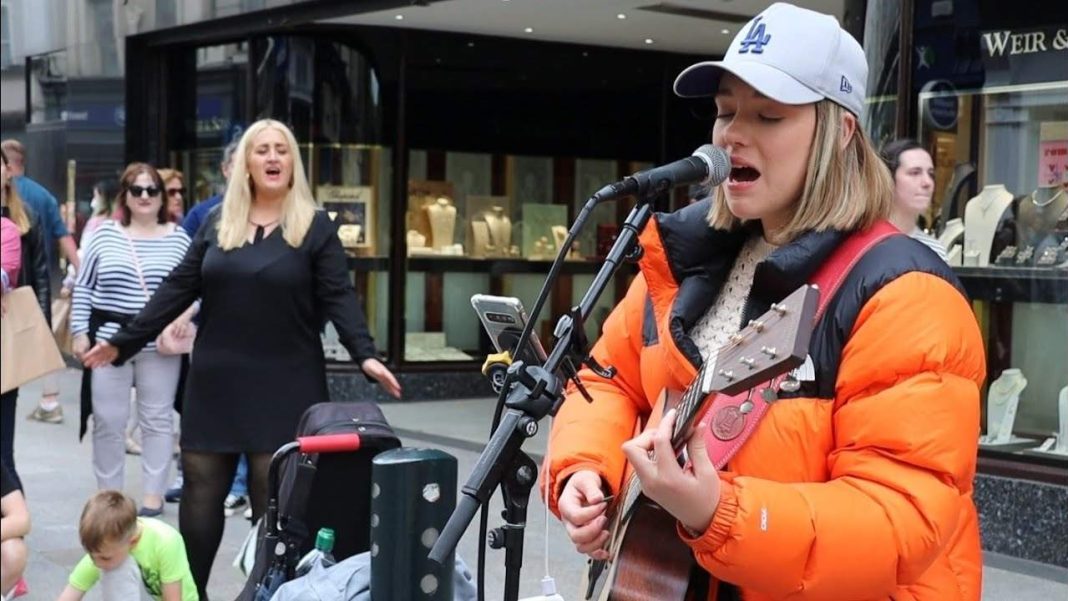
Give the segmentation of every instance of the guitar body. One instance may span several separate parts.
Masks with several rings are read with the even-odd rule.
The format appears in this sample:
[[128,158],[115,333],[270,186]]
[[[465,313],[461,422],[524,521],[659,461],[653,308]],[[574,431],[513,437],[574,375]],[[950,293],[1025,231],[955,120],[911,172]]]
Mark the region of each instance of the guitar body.
[[643,497],[637,502],[633,513],[624,526],[624,537],[618,549],[609,575],[610,585],[602,599],[606,601],[688,601],[691,597],[689,593],[691,575],[696,563],[690,549],[677,535],[674,517],[651,501]]
[[[586,599],[601,601],[690,601],[694,599],[691,580],[697,565],[690,549],[677,535],[675,518],[646,497],[640,495],[629,509],[620,507],[625,512],[614,519],[608,547],[612,558],[610,562],[590,562],[603,565],[603,570],[588,570],[586,590],[591,594]],[[663,391],[657,401],[645,429],[655,428],[666,411],[677,406],[683,394],[678,391]],[[626,477],[630,477],[631,471],[628,466]]]
[[[714,444],[745,440],[745,430],[753,428],[766,406],[776,399],[771,379],[801,365],[807,355],[819,292],[813,286],[803,286],[758,318],[752,321],[704,363],[685,392],[662,390],[646,423],[635,427],[647,430],[658,427],[665,413],[673,407],[678,410],[671,438],[672,449],[681,466],[686,462],[685,446],[704,414],[718,404],[708,426]],[[675,518],[643,495],[640,480],[628,464],[618,493],[607,510],[609,537],[606,547],[609,560],[589,560],[585,576],[584,599],[602,601],[704,601],[708,587],[708,575],[697,566],[690,548],[678,537]],[[759,383],[764,386],[762,394],[754,396],[754,389]],[[750,418],[757,404],[762,408]]]

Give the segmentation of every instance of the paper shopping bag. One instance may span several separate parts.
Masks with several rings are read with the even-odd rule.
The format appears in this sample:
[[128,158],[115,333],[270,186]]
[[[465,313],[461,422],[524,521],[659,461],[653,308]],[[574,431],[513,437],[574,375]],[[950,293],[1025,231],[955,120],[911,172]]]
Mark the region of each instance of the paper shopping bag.
[[66,367],[51,331],[46,321],[33,291],[28,285],[16,289],[4,295],[5,312],[0,321],[0,393],[5,393],[46,374]]

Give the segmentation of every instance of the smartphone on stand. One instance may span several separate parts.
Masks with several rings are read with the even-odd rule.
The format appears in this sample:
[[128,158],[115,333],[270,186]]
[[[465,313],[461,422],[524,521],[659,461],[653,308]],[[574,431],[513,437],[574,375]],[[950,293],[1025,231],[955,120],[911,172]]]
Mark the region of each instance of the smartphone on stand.
[[[519,298],[479,294],[471,296],[471,303],[495,348],[499,352],[509,351],[512,362],[521,360],[528,364],[543,365],[547,357],[546,353],[536,332],[532,331],[531,340],[519,357],[515,356],[515,350],[522,332],[528,321],[528,317]],[[504,380],[504,374],[509,364],[495,363],[488,360],[482,371],[489,377],[494,390],[499,392]]]

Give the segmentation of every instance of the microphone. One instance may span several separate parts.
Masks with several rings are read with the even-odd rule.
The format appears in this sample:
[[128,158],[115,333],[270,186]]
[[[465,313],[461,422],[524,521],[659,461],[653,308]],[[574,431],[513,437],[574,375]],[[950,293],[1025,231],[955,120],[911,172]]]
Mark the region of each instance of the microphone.
[[711,144],[705,144],[695,150],[691,156],[671,163],[646,170],[627,177],[620,181],[606,186],[594,194],[593,198],[598,202],[613,200],[627,196],[635,196],[642,198],[652,193],[661,192],[680,185],[697,184],[716,186],[726,180],[731,170],[729,157],[725,151]]

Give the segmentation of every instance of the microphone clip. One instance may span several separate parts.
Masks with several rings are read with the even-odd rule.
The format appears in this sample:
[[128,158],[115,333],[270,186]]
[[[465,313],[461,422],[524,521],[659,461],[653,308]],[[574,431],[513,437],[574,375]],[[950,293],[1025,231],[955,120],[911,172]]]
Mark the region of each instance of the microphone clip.
[[588,402],[593,402],[593,398],[578,377],[578,366],[584,365],[601,378],[610,379],[616,375],[617,370],[611,366],[602,366],[589,352],[589,340],[584,330],[580,307],[575,306],[566,314],[560,317],[554,332],[558,342],[566,345],[567,352],[561,364],[561,369],[565,377],[575,384],[576,388]]

